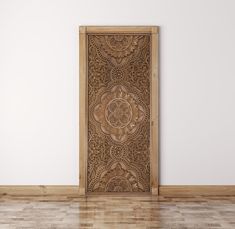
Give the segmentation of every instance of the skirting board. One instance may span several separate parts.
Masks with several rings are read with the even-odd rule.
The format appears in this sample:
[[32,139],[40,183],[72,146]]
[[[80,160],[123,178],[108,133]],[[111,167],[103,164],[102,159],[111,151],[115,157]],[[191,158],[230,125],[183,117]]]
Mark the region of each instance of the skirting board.
[[159,194],[160,196],[173,197],[184,197],[203,196],[235,196],[235,185],[186,185],[163,185],[159,187]]
[[[192,185],[194,186],[188,185],[163,185],[159,187],[159,195],[167,197],[183,197],[206,196],[235,196],[235,185],[230,185],[226,186],[222,185]],[[74,196],[80,196],[79,191],[79,186],[65,185],[24,185],[22,186],[16,185],[0,186],[0,196],[6,195],[13,196],[55,196],[59,195]]]
[[6,195],[13,196],[32,196],[55,195],[53,196],[60,195],[69,195],[78,196],[79,194],[79,186],[61,185],[47,185],[49,186],[42,185],[36,186],[38,185],[24,185],[20,186],[16,185],[11,185],[7,186],[0,186],[0,196]]

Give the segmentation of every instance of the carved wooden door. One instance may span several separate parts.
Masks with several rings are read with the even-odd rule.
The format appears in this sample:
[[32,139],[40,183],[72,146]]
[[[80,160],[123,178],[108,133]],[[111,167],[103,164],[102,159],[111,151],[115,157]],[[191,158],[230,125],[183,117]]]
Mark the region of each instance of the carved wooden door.
[[[87,140],[87,146],[85,170],[86,176],[85,185],[86,192],[149,192],[151,191],[151,153],[152,148],[151,141],[151,101],[152,69],[153,65],[152,56],[152,39],[153,33],[142,30],[138,32],[134,31],[128,31],[128,26],[125,31],[118,29],[100,29],[85,33],[86,69],[86,92]],[[85,27],[87,31],[90,27]]]

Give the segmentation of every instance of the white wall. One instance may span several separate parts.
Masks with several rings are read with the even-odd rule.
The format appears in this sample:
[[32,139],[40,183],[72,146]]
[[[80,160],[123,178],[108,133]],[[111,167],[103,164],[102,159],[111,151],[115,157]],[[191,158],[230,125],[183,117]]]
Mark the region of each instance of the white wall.
[[74,185],[78,183],[78,150],[79,146],[78,99],[79,92],[78,67],[78,25],[157,25],[161,26],[160,57],[160,99],[161,131],[160,129],[161,184],[235,184],[235,109],[234,105],[235,91],[235,0],[132,0],[82,0],[0,0],[0,185],[39,184],[49,184]]

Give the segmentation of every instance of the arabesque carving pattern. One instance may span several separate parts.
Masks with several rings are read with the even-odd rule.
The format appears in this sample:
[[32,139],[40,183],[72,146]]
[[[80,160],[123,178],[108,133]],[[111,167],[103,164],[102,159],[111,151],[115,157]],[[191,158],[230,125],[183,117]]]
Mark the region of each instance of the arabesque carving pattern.
[[149,150],[150,144],[150,70],[151,64],[150,55],[150,34],[88,34],[88,109],[89,113],[88,122],[88,143],[87,188],[87,192],[150,192],[150,154]]

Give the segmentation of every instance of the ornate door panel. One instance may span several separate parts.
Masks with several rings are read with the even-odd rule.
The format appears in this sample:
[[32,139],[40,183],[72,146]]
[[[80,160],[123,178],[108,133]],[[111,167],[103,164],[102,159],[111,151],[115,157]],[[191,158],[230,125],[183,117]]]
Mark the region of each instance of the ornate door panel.
[[85,186],[86,192],[150,192],[152,179],[151,174],[151,155],[152,145],[151,141],[152,103],[152,93],[153,49],[152,45],[153,33],[142,31],[113,31],[109,29],[105,30],[99,31],[87,32],[85,36],[86,52],[86,91],[87,139],[85,170],[86,175]]

